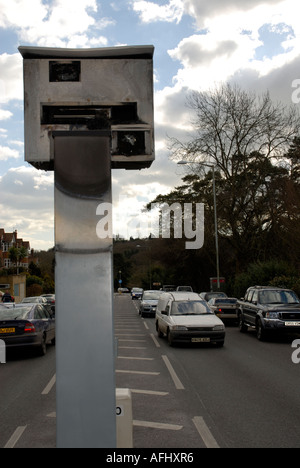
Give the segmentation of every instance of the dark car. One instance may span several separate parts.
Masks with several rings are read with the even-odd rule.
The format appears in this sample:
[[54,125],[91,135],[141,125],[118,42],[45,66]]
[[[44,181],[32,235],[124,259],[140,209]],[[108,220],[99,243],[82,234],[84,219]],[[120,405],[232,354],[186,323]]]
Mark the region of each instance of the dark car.
[[291,333],[300,334],[300,301],[295,292],[291,290],[273,287],[256,286],[248,289],[244,298],[238,301],[238,316],[240,331],[243,333],[247,332],[248,328],[252,328],[256,330],[257,338],[261,341],[265,339],[272,334],[279,333]]
[[5,342],[6,348],[21,347],[35,347],[40,355],[45,355],[46,353],[48,343],[55,344],[55,318],[49,314],[48,310],[41,304],[20,304],[16,306],[7,308],[5,307],[0,307],[0,339]]
[[51,305],[55,305],[55,294],[45,294],[41,296],[41,297],[46,299],[47,303]]
[[142,298],[143,294],[143,289],[139,288],[132,288],[131,293],[132,300],[138,300]]
[[216,292],[210,291],[212,292],[202,292],[199,294],[201,298],[207,302],[208,302],[213,298],[226,298],[228,297],[225,293],[221,292]]

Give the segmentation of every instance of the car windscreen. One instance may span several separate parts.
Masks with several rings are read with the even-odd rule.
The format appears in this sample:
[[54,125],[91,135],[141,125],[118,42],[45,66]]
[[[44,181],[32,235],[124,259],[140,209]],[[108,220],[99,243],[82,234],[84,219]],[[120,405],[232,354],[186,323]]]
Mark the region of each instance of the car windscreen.
[[182,301],[178,302],[174,302],[172,306],[171,314],[172,316],[193,315],[202,315],[213,314],[206,303],[202,301]]
[[212,299],[213,298],[227,298],[226,294],[225,293],[221,293],[215,292],[217,293],[211,292],[213,293],[207,293],[206,296],[206,300],[208,301]]
[[19,307],[17,308],[3,309],[3,311],[1,307],[0,312],[0,320],[22,320],[27,319],[32,307]]
[[232,305],[230,304],[235,304],[237,303],[237,299],[228,299],[225,298],[221,299],[216,299],[215,302],[216,306],[218,304],[227,304]]
[[143,296],[143,300],[159,300],[161,293],[151,292],[145,292]]
[[259,302],[262,304],[300,304],[299,298],[298,297],[293,291],[277,290],[264,290],[266,291],[261,291],[259,294]]

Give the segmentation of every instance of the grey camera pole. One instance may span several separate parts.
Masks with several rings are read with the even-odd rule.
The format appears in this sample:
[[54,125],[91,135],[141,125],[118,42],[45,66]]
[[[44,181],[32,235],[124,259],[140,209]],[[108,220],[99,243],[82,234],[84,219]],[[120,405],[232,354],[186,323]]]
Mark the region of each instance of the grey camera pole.
[[55,186],[56,291],[56,314],[57,330],[56,351],[57,373],[57,448],[116,448],[115,371],[114,361],[113,334],[112,238],[100,239],[95,231],[100,218],[96,214],[99,204],[112,203],[111,184],[111,176],[110,133],[102,132],[91,134],[54,132]]
[[57,448],[116,448],[116,404],[113,311],[112,212],[111,169],[139,170],[150,167],[155,158],[154,143],[153,86],[153,46],[138,46],[95,49],[59,49],[20,46],[19,50],[24,60],[24,104],[25,160],[36,168],[55,172],[56,313],[57,344],[56,349],[57,376]]

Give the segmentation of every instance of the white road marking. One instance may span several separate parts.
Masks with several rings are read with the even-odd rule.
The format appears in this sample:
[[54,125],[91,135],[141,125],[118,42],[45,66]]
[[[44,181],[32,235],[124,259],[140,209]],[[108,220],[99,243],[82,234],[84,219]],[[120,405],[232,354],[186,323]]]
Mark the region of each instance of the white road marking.
[[132,374],[143,375],[148,375],[157,376],[161,374],[158,372],[151,372],[137,371],[121,370],[116,370],[116,373]]
[[150,335],[152,339],[153,340],[156,347],[159,348],[160,348],[160,345],[157,340],[153,334]]
[[145,337],[145,334],[128,333],[116,333],[115,336],[120,337],[120,336],[122,337],[126,336],[139,337]]
[[196,417],[192,419],[195,426],[203,441],[207,448],[220,448],[218,444],[212,434],[210,430],[206,424],[203,418],[204,417]]
[[146,342],[146,340],[142,340],[126,339],[120,339],[117,341],[122,342],[135,342],[139,343],[137,342],[143,343],[141,342]]
[[131,360],[148,361],[154,361],[154,358],[146,358],[132,357],[122,356],[118,356],[118,359]]
[[16,430],[5,446],[4,448],[9,449],[14,448],[17,443],[22,436],[27,427],[28,426],[21,426],[16,429]]
[[146,347],[136,347],[122,346],[124,347],[120,346],[119,345],[118,349],[131,349],[140,350],[144,350],[148,348]]
[[163,392],[155,391],[145,390],[131,389],[131,392],[135,394],[153,395],[154,396],[166,396],[170,394],[167,392]]
[[185,388],[180,380],[177,375],[167,356],[162,356],[162,360],[163,359],[168,370],[174,383],[177,390],[184,390]]
[[48,395],[52,389],[53,387],[56,383],[56,375],[54,375],[54,376],[44,390],[43,389],[42,395]]
[[155,429],[169,430],[178,431],[182,429],[184,427],[178,425],[168,424],[155,422],[143,421],[134,420],[133,422],[133,426],[138,427],[154,428]]

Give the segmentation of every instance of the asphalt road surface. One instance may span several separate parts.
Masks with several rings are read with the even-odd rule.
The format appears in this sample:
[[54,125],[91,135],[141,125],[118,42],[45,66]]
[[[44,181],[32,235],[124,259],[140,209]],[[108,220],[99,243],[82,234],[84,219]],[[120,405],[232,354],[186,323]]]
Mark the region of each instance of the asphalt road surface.
[[[116,298],[116,319],[121,327],[115,331],[119,339],[119,350],[118,369],[122,369],[149,372],[143,376],[138,374],[117,374],[117,382],[119,386],[167,393],[166,396],[134,394],[134,419],[173,425],[175,430],[170,430],[167,426],[163,429],[149,428],[137,425],[134,430],[136,447],[164,447],[255,448],[300,447],[300,365],[293,364],[292,359],[291,339],[259,342],[253,331],[242,335],[235,326],[228,326],[226,339],[224,348],[216,348],[206,345],[169,347],[166,339],[159,339],[156,333],[154,319],[141,319],[137,314],[138,303],[122,296]],[[154,359],[151,361],[132,361],[121,356]],[[160,375],[150,375],[155,371]]]
[[[166,340],[157,338],[154,318],[141,319],[138,313],[138,301],[132,301],[130,297],[124,295],[115,297],[115,334],[118,341],[118,357],[116,361],[116,382],[118,388],[131,388],[133,398],[134,438],[134,448],[257,448],[300,448],[300,364],[293,364],[291,340],[278,340],[260,343],[254,333],[240,334],[236,327],[227,327],[227,334],[224,348],[216,348],[205,345],[169,347]],[[30,353],[13,352],[8,354],[6,364],[0,364],[0,448],[55,448],[55,348],[50,346],[45,357],[39,358]]]

